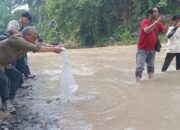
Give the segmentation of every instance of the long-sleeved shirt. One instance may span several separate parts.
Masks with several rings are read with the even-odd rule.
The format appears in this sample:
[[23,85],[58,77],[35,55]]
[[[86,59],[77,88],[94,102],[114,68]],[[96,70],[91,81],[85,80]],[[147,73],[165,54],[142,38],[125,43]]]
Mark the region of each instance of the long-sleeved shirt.
[[[178,27],[176,31],[171,37],[172,38],[168,38],[167,48],[167,52],[170,53],[180,53],[180,27]],[[169,27],[169,29],[167,33],[167,36],[169,32],[170,33],[173,29],[175,27]]]
[[20,36],[16,36],[12,35],[10,37],[4,40],[0,41],[0,65],[3,65],[4,66],[9,64],[15,61],[19,58],[20,58],[20,56],[26,52],[31,51],[35,52],[39,51],[41,46],[40,45],[31,43],[27,41]]

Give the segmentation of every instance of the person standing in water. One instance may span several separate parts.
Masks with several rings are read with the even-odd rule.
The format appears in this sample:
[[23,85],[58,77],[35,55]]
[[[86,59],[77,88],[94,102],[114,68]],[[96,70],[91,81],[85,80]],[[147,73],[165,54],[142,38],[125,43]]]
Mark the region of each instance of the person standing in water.
[[174,24],[171,28],[170,26],[167,34],[168,39],[167,48],[167,52],[164,63],[162,67],[162,72],[166,71],[168,68],[170,64],[174,57],[176,57],[176,70],[179,70],[180,68],[180,15],[174,15],[172,18],[173,22],[174,20]]
[[147,71],[149,79],[152,79],[153,77],[154,72],[155,56],[155,45],[157,41],[157,35],[160,33],[164,34],[167,32],[170,22],[169,18],[164,26],[162,23],[163,16],[159,15],[159,8],[156,6],[154,6],[148,9],[148,13],[149,17],[147,19],[143,19],[141,22],[140,29],[139,39],[137,47],[136,60],[136,69],[135,74],[136,80],[137,82],[141,81],[142,75],[144,68],[145,62],[147,65]]

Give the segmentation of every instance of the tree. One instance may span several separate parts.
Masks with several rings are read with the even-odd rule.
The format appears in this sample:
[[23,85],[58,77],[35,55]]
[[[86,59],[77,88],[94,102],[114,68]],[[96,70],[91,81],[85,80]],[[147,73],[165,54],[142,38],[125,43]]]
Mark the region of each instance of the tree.
[[3,2],[7,8],[11,11],[12,11],[19,6],[24,5],[27,3],[26,0],[0,0],[2,4]]
[[31,0],[33,1],[27,0],[29,4],[30,9],[34,16],[36,21],[35,23],[39,29],[43,32],[43,36],[50,42],[58,42],[65,39],[72,40],[78,42],[80,42],[82,46],[89,46],[89,47],[98,45],[98,41],[108,41],[112,37],[116,40],[128,40],[137,32],[139,25],[141,19],[147,17],[147,10],[150,6],[154,5],[158,5],[165,15],[167,13],[173,14],[178,11],[178,6],[174,6],[180,0],[118,0],[43,0]]
[[1,34],[5,32],[7,22],[9,21],[9,17],[11,17],[11,10],[8,9],[4,2],[3,1],[0,5],[0,12],[4,12],[2,13],[0,13],[0,32]]

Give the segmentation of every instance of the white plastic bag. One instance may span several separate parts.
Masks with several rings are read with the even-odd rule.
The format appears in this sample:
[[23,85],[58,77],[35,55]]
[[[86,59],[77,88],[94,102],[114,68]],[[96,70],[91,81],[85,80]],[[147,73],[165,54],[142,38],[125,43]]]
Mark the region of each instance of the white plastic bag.
[[62,88],[63,94],[66,98],[73,96],[78,89],[78,85],[76,83],[73,75],[72,68],[69,62],[68,56],[66,51],[67,50],[63,51],[62,50],[61,55],[63,63],[63,66],[61,76],[61,81],[60,85],[61,83],[60,87]]

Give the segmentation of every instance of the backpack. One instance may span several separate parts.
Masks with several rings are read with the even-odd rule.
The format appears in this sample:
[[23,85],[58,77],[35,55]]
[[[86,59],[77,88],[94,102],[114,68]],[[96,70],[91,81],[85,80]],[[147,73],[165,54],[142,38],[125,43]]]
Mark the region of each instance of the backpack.
[[0,37],[0,41],[1,41],[8,38],[10,36],[7,34],[1,34]]

